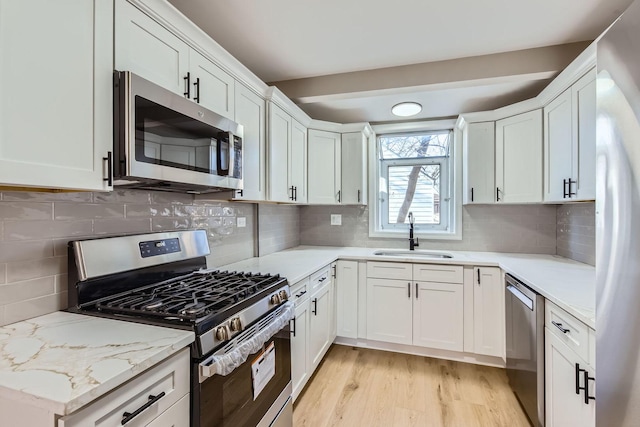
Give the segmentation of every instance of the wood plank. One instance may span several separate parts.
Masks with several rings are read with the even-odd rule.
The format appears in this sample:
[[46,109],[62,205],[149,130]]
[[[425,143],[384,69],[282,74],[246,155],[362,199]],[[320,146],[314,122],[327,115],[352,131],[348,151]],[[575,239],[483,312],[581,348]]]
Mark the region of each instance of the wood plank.
[[383,351],[333,345],[311,380],[294,406],[294,426],[332,427],[337,426],[351,427],[390,426],[451,426],[478,427],[490,426],[529,427],[529,422],[508,385],[506,374],[503,369]]

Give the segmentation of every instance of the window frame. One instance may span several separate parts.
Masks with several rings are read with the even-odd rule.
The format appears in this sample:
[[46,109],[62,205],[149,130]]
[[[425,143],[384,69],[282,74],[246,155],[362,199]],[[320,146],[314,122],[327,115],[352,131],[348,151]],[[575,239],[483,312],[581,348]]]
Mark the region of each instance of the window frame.
[[[441,192],[440,198],[441,220],[444,216],[443,212],[445,203],[447,204],[448,226],[439,225],[415,224],[415,235],[425,240],[462,240],[462,206],[461,202],[462,188],[462,144],[460,131],[455,125],[455,120],[440,120],[436,121],[411,122],[379,125],[372,126],[375,138],[375,144],[369,152],[369,188],[371,196],[369,202],[369,238],[408,238],[408,224],[399,224],[395,227],[383,227],[383,203],[381,199],[381,187],[383,179],[383,162],[398,162],[400,159],[380,159],[380,137],[385,137],[421,133],[451,132],[451,142],[449,150],[446,185],[444,177],[441,181]],[[418,164],[427,164],[435,159],[442,159],[442,157],[427,157],[425,158],[412,158],[408,160],[400,160],[400,162],[414,162]],[[442,186],[447,185],[446,198]],[[441,169],[441,178],[446,172]]]

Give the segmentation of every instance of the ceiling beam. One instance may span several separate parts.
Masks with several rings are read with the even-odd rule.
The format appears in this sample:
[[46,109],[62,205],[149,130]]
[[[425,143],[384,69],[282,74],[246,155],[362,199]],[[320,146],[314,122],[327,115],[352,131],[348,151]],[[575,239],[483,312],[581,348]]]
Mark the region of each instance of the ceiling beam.
[[302,104],[393,93],[444,89],[513,82],[551,79],[560,72],[588,46],[590,41],[463,58],[352,72],[268,83],[277,87],[296,103]]

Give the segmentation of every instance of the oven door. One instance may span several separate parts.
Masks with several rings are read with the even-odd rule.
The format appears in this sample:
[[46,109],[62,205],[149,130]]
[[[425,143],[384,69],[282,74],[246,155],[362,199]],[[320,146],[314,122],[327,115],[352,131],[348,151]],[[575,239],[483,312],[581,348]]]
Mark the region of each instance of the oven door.
[[[210,376],[203,375],[203,367],[208,364],[207,360],[194,365],[194,387],[192,395],[192,427],[212,427],[269,426],[276,421],[280,422],[289,418],[291,402],[291,367],[290,332],[288,318],[286,325],[265,341],[258,350],[249,354],[243,362],[226,375],[214,374]],[[265,369],[268,375],[261,378],[255,373],[262,368],[262,364],[266,365]],[[271,375],[271,367],[275,369]]]

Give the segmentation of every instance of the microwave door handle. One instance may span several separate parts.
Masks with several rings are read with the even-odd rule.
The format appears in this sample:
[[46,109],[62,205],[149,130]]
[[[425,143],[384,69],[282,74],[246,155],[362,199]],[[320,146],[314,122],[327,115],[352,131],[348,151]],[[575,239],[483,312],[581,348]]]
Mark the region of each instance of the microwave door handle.
[[229,144],[229,152],[228,171],[227,175],[230,176],[234,176],[235,154],[235,140],[234,136],[232,132],[228,132]]
[[[217,175],[222,176],[227,176],[229,173],[229,169],[224,169],[222,168],[223,160],[223,150],[224,138],[222,137],[222,133],[220,133],[218,138],[217,149],[217,171],[218,171]],[[227,138],[229,136],[228,132],[227,134]]]

